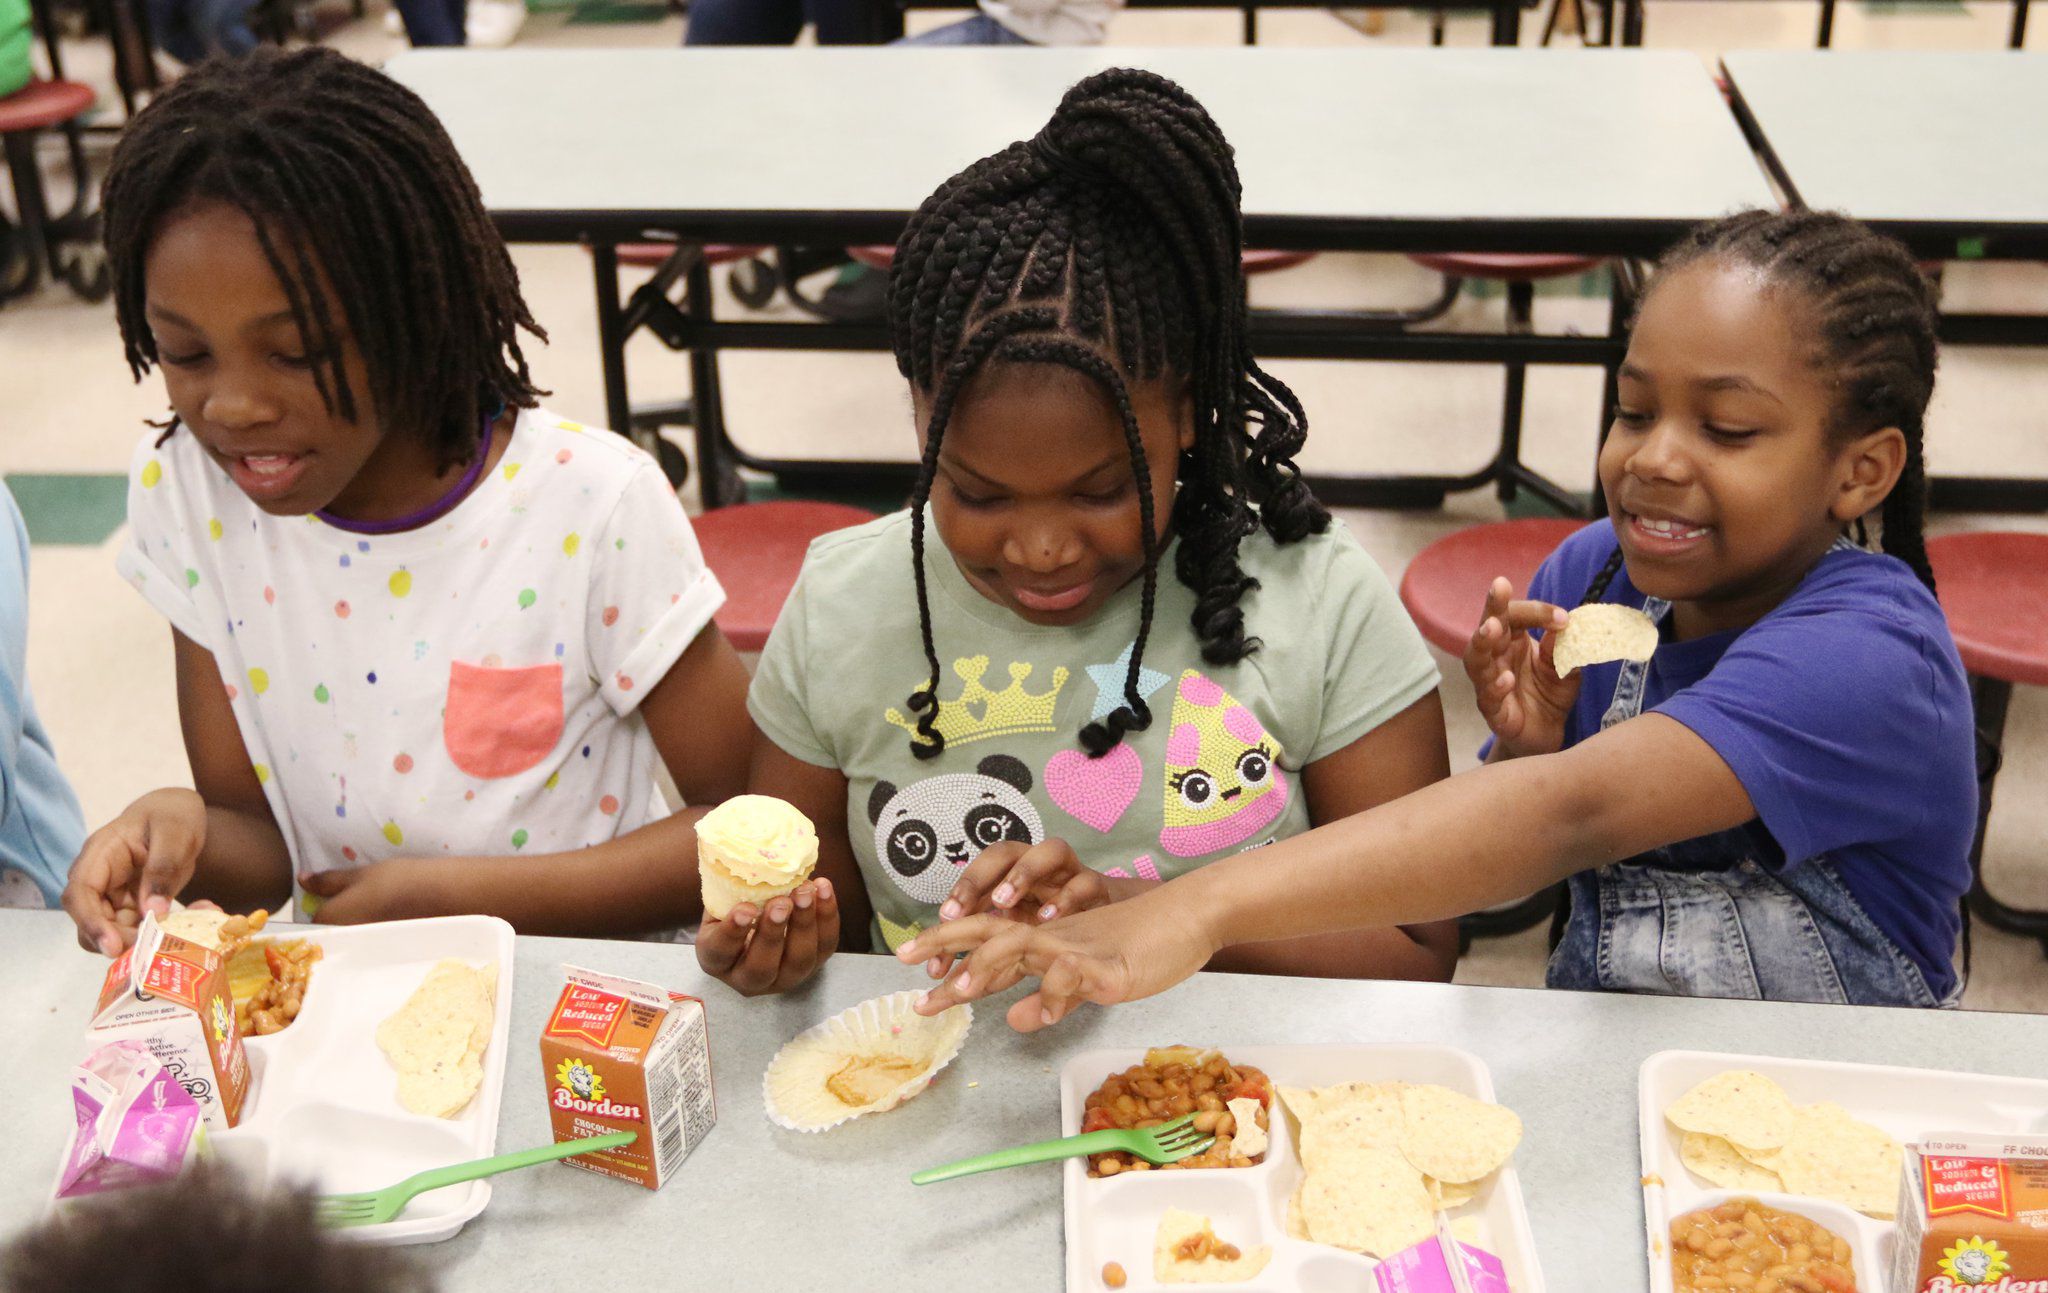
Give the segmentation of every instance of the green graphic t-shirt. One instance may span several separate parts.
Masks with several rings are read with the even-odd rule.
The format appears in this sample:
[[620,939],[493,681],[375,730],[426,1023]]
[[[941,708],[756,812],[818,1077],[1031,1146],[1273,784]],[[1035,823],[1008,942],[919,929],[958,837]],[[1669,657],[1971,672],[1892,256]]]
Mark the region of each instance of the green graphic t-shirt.
[[816,540],[760,661],[748,704],[763,732],[792,757],[847,774],[850,840],[877,914],[876,946],[897,947],[927,925],[967,863],[997,841],[1065,838],[1086,863],[1111,876],[1165,878],[1309,829],[1299,770],[1353,742],[1437,687],[1437,667],[1380,569],[1342,527],[1285,547],[1260,532],[1244,539],[1239,562],[1260,586],[1243,599],[1247,631],[1264,645],[1235,666],[1207,666],[1189,621],[1195,595],[1173,575],[1173,549],[1162,554],[1156,611],[1139,683],[1154,720],[1100,760],[1079,747],[1078,731],[1120,705],[1141,609],[1136,580],[1082,625],[1035,627],[973,590],[928,525],[925,558],[934,631],[942,668],[937,725],[947,741],[940,757],[919,761],[910,750],[916,722],[905,701],[925,680],[911,563],[909,513],[903,512]]

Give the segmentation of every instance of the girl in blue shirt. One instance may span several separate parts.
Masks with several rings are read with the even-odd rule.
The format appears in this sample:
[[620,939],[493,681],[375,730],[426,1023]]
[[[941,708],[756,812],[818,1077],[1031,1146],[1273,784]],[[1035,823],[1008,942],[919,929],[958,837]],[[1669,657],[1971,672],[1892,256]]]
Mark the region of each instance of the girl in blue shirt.
[[[1028,930],[975,917],[931,931],[898,953],[909,960],[979,948],[928,1001],[933,1010],[1040,973],[1043,985],[1010,1015],[1021,1028],[1052,1022],[1079,1000],[1114,1001],[1152,994],[1198,968],[1216,946],[1362,925],[1422,921],[1478,909],[1569,878],[1574,901],[1548,976],[1554,986],[1732,997],[1925,1006],[1955,1004],[1962,987],[1955,965],[1976,811],[1973,724],[1965,674],[1937,602],[1922,540],[1924,419],[1936,370],[1936,309],[1926,282],[1905,249],[1838,214],[1748,212],[1701,227],[1667,257],[1638,313],[1599,470],[1610,516],[1569,540],[1542,568],[1526,601],[1496,580],[1465,660],[1494,737],[1485,767],[1243,858],[1223,861],[1132,900]],[[1662,642],[1650,662],[1599,666],[1558,678],[1549,633],[1580,600],[1638,606],[1658,623]],[[978,864],[963,883],[998,881]]]

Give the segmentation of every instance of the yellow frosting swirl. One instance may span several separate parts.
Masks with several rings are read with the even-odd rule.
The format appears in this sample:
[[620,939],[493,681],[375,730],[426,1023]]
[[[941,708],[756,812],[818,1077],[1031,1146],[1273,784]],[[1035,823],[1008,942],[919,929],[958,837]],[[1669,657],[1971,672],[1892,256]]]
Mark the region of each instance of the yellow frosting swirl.
[[809,874],[817,860],[817,838],[813,825],[797,808],[770,796],[742,795],[727,801],[700,818],[695,830],[702,864],[720,866],[738,882],[755,885],[786,885]]

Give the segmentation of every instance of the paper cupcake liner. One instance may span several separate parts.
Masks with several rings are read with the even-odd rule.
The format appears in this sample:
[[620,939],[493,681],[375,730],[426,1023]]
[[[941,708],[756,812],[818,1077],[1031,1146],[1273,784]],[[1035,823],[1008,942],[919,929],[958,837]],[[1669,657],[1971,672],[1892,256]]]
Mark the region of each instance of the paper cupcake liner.
[[[858,1117],[891,1109],[922,1092],[960,1051],[971,1025],[972,1013],[968,1004],[957,1005],[934,1017],[918,1016],[913,1006],[920,993],[911,989],[862,1002],[798,1034],[776,1054],[763,1076],[764,1105],[769,1119],[785,1129],[807,1133],[822,1132]],[[827,1089],[827,1081],[861,1058],[906,1061],[913,1069],[903,1080],[859,1105],[848,1104]]]
[[742,903],[752,903],[761,907],[774,897],[788,895],[812,876],[808,869],[785,883],[776,885],[755,885],[733,878],[721,868],[705,865],[700,868],[701,889],[706,917],[718,920],[726,919],[732,908]]

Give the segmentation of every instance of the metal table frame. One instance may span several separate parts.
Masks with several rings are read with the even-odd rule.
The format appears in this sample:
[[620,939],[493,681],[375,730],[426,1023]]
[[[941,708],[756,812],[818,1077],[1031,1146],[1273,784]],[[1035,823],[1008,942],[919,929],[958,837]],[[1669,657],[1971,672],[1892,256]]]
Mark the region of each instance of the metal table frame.
[[[1902,241],[1925,261],[1996,259],[2029,261],[2048,260],[2048,220],[2017,222],[1944,217],[1901,218],[1853,211],[1876,229]],[[2016,477],[1970,477],[1930,476],[1930,506],[1944,510],[2006,512],[2048,510],[2048,480]],[[1836,205],[1834,199],[1789,165],[1745,89],[1739,72],[1724,58],[1721,63],[1733,113],[1777,185],[1793,205]],[[2005,313],[1944,313],[1939,321],[1942,344],[2037,348],[2048,347],[2048,315]],[[2048,73],[2048,56],[1985,54],[1972,57],[1999,59],[2021,57],[2036,61]],[[1909,57],[1934,58],[1942,54],[1924,51]],[[1838,59],[1857,55],[1832,52],[1824,57]],[[1740,64],[1743,54],[1730,55]]]
[[[774,186],[735,185],[731,203],[748,209],[718,209],[722,194],[680,209],[658,209],[683,159],[674,152],[646,183],[622,183],[616,202],[557,209],[547,186],[521,182],[537,168],[482,165],[486,201],[508,240],[588,244],[591,249],[608,420],[623,431],[634,427],[622,347],[643,326],[690,357],[694,429],[707,507],[733,501],[743,493],[735,468],[742,465],[785,475],[825,472],[842,481],[866,476],[908,480],[904,464],[771,461],[748,454],[726,434],[715,356],[720,349],[887,350],[883,325],[720,319],[713,313],[710,271],[694,248],[706,243],[841,246],[894,242],[910,212],[887,184],[853,184],[862,201],[896,209],[777,209]],[[1768,188],[1701,71],[1698,85],[1663,99],[1690,158],[1672,174],[1710,177],[1668,199],[1616,204],[1622,215],[1595,215],[1583,201],[1492,202],[1455,196],[1487,185],[1468,168],[1446,184],[1374,208],[1351,197],[1317,202],[1332,191],[1267,162],[1267,184],[1282,183],[1291,194],[1280,211],[1253,206],[1245,223],[1249,245],[1280,250],[1403,252],[1445,251],[1566,253],[1617,259],[1653,257],[1697,220],[1742,201],[1769,201]],[[1598,365],[1611,375],[1625,353],[1629,275],[1620,274],[1609,297],[1609,332],[1600,336],[1409,332],[1385,312],[1319,311],[1258,312],[1253,342],[1263,357],[1487,363]],[[1319,491],[1339,505],[1433,506],[1448,492],[1495,484],[1505,498],[1525,490],[1564,510],[1582,511],[1585,500],[1521,464],[1517,439],[1506,418],[1498,449],[1479,469],[1456,474],[1318,479]],[[1359,59],[1363,76],[1372,60],[1443,59],[1442,74],[1465,86],[1497,83],[1485,51],[1292,51],[1228,50],[1131,52],[1129,58],[1175,72],[1174,59],[1214,82],[1221,62],[1265,58],[1297,75],[1292,59]],[[504,125],[484,99],[498,82],[470,72],[480,61],[517,55],[469,52],[459,78],[448,61],[417,76],[430,101],[453,116],[457,145]],[[1382,105],[1367,95],[1376,125],[1355,135],[1353,146],[1390,147],[1387,164],[1417,137],[1403,122],[1433,108],[1429,98],[1411,104],[1405,88]],[[1568,84],[1583,85],[1584,69],[1618,59],[1667,60],[1673,67],[1616,78],[1633,93],[1663,94],[1675,71],[1697,65],[1676,53],[1527,53],[1529,60],[1584,59]],[[672,238],[679,251],[628,298],[620,292],[616,246]],[[1003,66],[1008,58],[1050,60],[1051,51],[981,51],[1003,75],[1018,72],[999,117],[1013,130],[1022,87],[1038,85],[1044,63]],[[683,108],[681,98],[627,89],[593,112]],[[572,146],[581,127],[556,112],[545,127],[552,140],[535,146],[544,171],[547,150]],[[541,68],[506,62],[500,75],[531,84],[551,79]],[[1547,72],[1501,83],[1513,94],[1566,80]],[[415,65],[444,56],[415,52],[394,60],[391,70],[404,82]],[[728,136],[713,146],[725,166],[746,141]],[[828,51],[776,51],[763,57],[816,58]],[[1578,136],[1560,128],[1561,147],[1579,152]],[[1434,93],[1436,69],[1412,80]],[[1545,129],[1553,118],[1523,97]],[[890,129],[885,118],[867,118],[866,130]],[[734,81],[761,70],[730,67]],[[1483,148],[1463,164],[1485,166]],[[594,74],[589,65],[553,77]],[[934,146],[959,151],[958,136]],[[640,84],[662,85],[643,70]],[[1310,111],[1298,96],[1290,111]],[[1572,100],[1581,117],[1589,100]],[[839,51],[842,58],[880,57]]]

